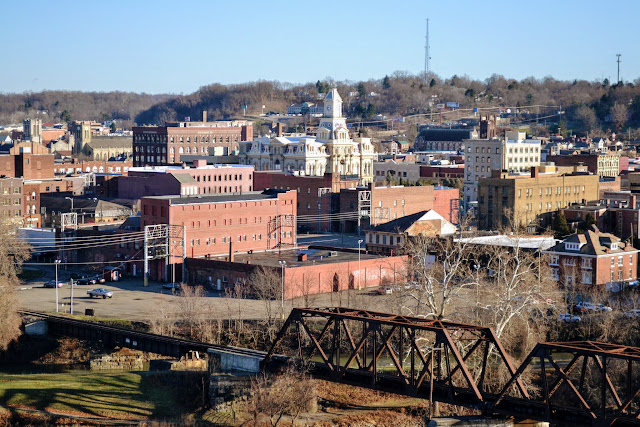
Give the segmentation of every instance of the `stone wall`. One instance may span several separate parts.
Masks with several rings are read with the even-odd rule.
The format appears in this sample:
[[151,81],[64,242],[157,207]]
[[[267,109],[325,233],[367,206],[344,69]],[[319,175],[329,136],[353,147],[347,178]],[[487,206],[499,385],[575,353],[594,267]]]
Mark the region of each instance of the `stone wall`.
[[237,399],[245,400],[250,393],[251,389],[251,383],[253,375],[212,374],[209,380],[209,400],[211,408],[216,411],[223,411],[229,409],[229,404]]
[[126,355],[115,353],[114,354],[102,355],[95,358],[90,361],[90,366],[91,370],[118,370],[129,371],[144,370],[145,358],[141,355]]

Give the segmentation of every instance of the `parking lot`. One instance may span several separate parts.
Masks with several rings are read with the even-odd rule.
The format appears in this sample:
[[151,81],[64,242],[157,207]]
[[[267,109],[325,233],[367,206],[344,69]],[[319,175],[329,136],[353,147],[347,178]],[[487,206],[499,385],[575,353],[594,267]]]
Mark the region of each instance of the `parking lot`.
[[[127,279],[121,281],[90,285],[77,285],[73,287],[73,306],[74,314],[84,314],[86,309],[93,309],[96,316],[146,321],[154,317],[160,312],[166,312],[179,309],[181,298],[170,290],[163,289],[161,282],[149,282],[149,286],[145,287],[141,279]],[[312,307],[339,306],[365,308],[373,310],[388,311],[388,295],[382,296],[377,293],[375,288],[355,290],[309,296],[285,301],[285,309],[287,313],[294,307],[314,306]],[[222,319],[260,319],[266,316],[268,303],[272,305],[271,312],[279,314],[281,309],[281,301],[264,301],[252,299],[241,299],[229,298],[216,292],[207,292],[207,297],[202,300],[204,309],[214,317]],[[17,288],[17,293],[24,309],[51,312],[56,311],[56,288],[46,288],[42,285],[52,277],[50,271],[43,278],[24,283]],[[61,278],[66,284],[58,290],[58,308],[60,312],[70,312],[71,300],[71,288],[68,283],[68,273],[60,273]],[[86,292],[96,288],[105,288],[113,292],[113,298],[90,298]]]

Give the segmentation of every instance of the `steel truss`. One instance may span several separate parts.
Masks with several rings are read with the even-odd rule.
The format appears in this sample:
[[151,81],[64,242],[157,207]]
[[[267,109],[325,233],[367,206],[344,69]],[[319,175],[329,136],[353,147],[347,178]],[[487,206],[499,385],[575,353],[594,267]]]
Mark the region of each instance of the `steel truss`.
[[[490,351],[497,353],[499,362],[513,375],[516,371],[492,329],[486,327],[406,316],[402,316],[341,307],[317,309],[294,309],[286,321],[263,362],[266,367],[279,345],[284,341],[297,343],[297,357],[310,362],[318,354],[322,361],[312,362],[314,374],[331,380],[426,398],[433,394],[433,400],[480,408],[487,402],[485,383],[488,355]],[[515,379],[516,385],[522,394],[529,396],[521,379]],[[296,330],[293,336],[287,336],[294,325]]]
[[[539,342],[516,371],[493,330],[487,327],[339,307],[315,309],[293,309],[262,362],[263,369],[273,369],[276,352],[306,361],[314,376],[329,380],[473,408],[488,414],[500,414],[521,418],[578,425],[640,425],[640,348],[595,342]],[[505,376],[493,375],[501,369]]]
[[[513,376],[502,389],[491,406],[497,408],[501,407],[502,402],[514,381],[520,379],[524,372],[533,369],[538,371],[540,392],[533,398],[531,404],[535,401],[538,411],[543,410],[545,420],[557,420],[584,425],[640,425],[640,379],[638,363],[640,363],[640,348],[614,344],[586,341],[581,342],[547,342],[537,344]],[[567,354],[570,358],[567,363]]]

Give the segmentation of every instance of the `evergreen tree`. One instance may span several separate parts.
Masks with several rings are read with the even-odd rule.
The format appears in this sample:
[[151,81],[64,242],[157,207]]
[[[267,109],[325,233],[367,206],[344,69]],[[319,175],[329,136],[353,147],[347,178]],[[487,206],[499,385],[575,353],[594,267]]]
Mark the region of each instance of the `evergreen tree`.
[[559,239],[564,237],[570,234],[571,232],[568,225],[566,218],[562,211],[558,211],[554,218],[553,227],[554,233],[554,237]]
[[382,82],[382,85],[383,89],[389,89],[391,86],[389,77],[386,74]]
[[361,96],[365,96],[366,94],[366,89],[363,83],[361,81],[357,86],[357,91],[360,97]]
[[585,218],[585,229],[588,230],[592,229],[592,225],[594,225],[596,224],[596,220],[594,216],[590,213],[587,213],[587,214]]
[[117,129],[116,126],[115,120],[111,122],[110,129],[111,133],[115,133]]

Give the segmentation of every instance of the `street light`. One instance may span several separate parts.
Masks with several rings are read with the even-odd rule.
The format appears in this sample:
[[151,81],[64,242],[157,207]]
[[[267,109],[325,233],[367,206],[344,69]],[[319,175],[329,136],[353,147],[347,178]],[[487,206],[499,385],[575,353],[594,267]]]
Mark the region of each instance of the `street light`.
[[360,247],[363,242],[363,240],[361,239],[359,240],[358,241],[358,290],[361,290],[361,268],[360,264],[361,260],[361,249]]
[[54,261],[55,265],[55,281],[56,301],[56,313],[60,312],[59,311],[58,300],[58,264],[62,263],[60,259],[57,259]]
[[73,212],[74,208],[73,206],[74,204],[74,199],[71,197],[65,197],[66,200],[70,200],[71,204],[71,210],[69,211]]
[[286,265],[286,261],[282,260],[279,260],[278,263],[280,264],[281,268],[281,319],[283,320],[285,319],[284,308],[284,291],[285,293],[284,284],[284,273]]

